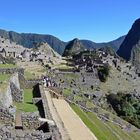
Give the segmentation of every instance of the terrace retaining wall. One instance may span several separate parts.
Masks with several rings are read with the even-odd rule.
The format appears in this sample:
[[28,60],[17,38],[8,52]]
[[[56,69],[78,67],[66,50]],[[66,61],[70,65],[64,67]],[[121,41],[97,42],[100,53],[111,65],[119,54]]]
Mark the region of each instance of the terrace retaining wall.
[[37,129],[42,125],[44,124],[39,121],[39,117],[38,112],[32,113],[28,112],[30,113],[26,112],[28,113],[22,113],[21,117],[22,121],[23,127],[24,130],[28,129],[31,130],[35,130]]
[[19,81],[22,89],[23,88],[28,88],[26,89],[31,88],[33,88],[33,86],[38,85],[36,84],[41,83],[41,79],[38,79],[26,80],[23,74],[22,73],[18,73],[20,74],[18,75],[19,77]]
[[0,68],[0,73],[3,74],[7,74],[20,73],[24,75],[24,69],[22,68]]

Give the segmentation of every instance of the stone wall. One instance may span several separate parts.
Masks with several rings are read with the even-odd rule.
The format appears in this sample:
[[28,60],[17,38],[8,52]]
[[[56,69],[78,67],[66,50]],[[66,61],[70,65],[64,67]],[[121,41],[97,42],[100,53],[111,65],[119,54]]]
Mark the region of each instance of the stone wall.
[[41,79],[38,79],[26,80],[23,74],[19,73],[18,77],[19,75],[19,81],[22,89],[25,88],[29,89],[27,88],[33,88],[33,86],[34,86],[41,82]]
[[39,120],[39,116],[38,112],[36,113],[32,113],[28,112],[30,113],[22,113],[21,117],[22,121],[23,127],[24,130],[28,129],[31,130],[35,130],[39,128],[42,124]]
[[13,101],[18,102],[23,102],[23,97],[24,99],[23,94],[24,94],[23,90],[18,89],[14,83],[10,83],[11,93]]
[[[52,115],[51,115],[49,107],[47,101],[45,94],[44,87],[41,85],[39,85],[39,89],[42,100],[44,112],[45,114],[45,118],[50,119],[48,120],[53,120]],[[54,126],[49,126],[49,130],[52,134],[52,140],[61,140],[62,138],[58,128],[55,124]]]
[[[76,88],[80,86],[81,88],[90,89],[91,89],[91,86],[96,87],[100,84],[100,80],[99,79],[96,70],[95,72],[87,73],[77,73],[79,72],[71,73],[65,73],[67,72],[63,73],[65,72],[61,73],[57,73],[55,79],[56,77],[55,81],[60,84],[58,85],[62,88],[69,88],[69,86],[72,88]],[[60,81],[61,78],[61,83]]]
[[1,105],[0,107],[0,123],[4,124],[13,125],[14,124],[15,112],[15,108],[10,107],[12,108],[3,108]]
[[15,73],[10,79],[10,83],[11,93],[13,101],[18,102],[22,102],[23,100],[23,92],[20,88],[20,85],[18,77],[18,73]]
[[51,114],[49,110],[49,109],[45,95],[45,93],[42,85],[39,85],[39,89],[42,100],[44,113],[45,113],[45,117],[51,120],[52,118]]
[[7,74],[20,73],[24,75],[24,69],[22,68],[0,68],[0,73],[3,74]]
[[42,131],[37,130],[32,131],[28,132],[30,131],[17,130],[13,131],[13,127],[8,127],[4,125],[0,125],[0,140],[51,140],[51,133],[45,133]]

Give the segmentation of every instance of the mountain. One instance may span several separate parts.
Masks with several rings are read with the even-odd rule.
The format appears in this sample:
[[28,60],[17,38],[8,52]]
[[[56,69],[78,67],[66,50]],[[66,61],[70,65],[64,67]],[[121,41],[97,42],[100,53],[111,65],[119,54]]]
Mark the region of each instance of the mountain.
[[[122,42],[124,41],[125,37],[126,36],[123,36],[115,40],[109,42],[103,43],[96,43],[89,40],[83,40],[75,39],[71,41],[66,45],[65,50],[63,54],[63,56],[67,56],[74,53],[75,51],[77,54],[78,50],[80,53],[81,49],[82,51],[86,49],[99,49],[103,48],[103,50],[107,50],[105,51],[111,50],[113,54],[118,50]],[[105,49],[106,48],[108,49]]]
[[[19,33],[11,31],[7,31],[3,30],[0,29],[0,36],[1,36],[6,39],[8,39],[12,42],[14,42],[25,47],[29,48],[33,48],[35,45],[35,43],[42,43],[40,42],[48,43],[52,48],[55,51],[61,55],[63,54],[66,47],[70,45],[67,44],[71,43],[71,41],[67,42],[62,41],[56,37],[55,37],[51,35],[45,35],[29,33]],[[108,46],[110,46],[116,51],[117,51],[123,41],[125,37],[126,36],[123,36],[119,38],[110,42],[102,43],[96,43],[89,40],[79,40],[86,50],[87,49],[100,48]]]
[[140,67],[140,18],[136,20],[132,26],[126,37],[124,41],[117,52],[118,55],[128,61],[131,60],[135,66]]
[[115,51],[117,51],[124,40],[125,38],[125,36],[123,36],[115,40],[108,42],[100,43],[96,43],[89,40],[81,40],[81,42],[82,42],[84,46],[86,46],[87,49],[94,48],[102,48],[107,46],[111,46]]
[[2,36],[4,38],[8,39],[13,42],[17,42],[16,43],[28,48],[32,48],[34,47],[34,43],[38,43],[42,42],[46,43],[46,42],[57,52],[62,55],[65,48],[66,43],[51,35],[44,35],[36,34],[26,33],[28,34],[22,33],[21,34],[11,31],[9,32],[4,30],[0,30],[0,36]]
[[63,54],[63,56],[70,56],[74,54],[78,53],[85,50],[85,47],[82,42],[78,39],[73,39],[75,40],[70,41],[66,46],[65,50]]
[[52,49],[48,43],[37,43],[35,48],[32,48],[32,50],[38,52],[38,51],[44,53],[47,57],[48,58],[56,57],[57,58],[61,58],[61,55],[56,52]]

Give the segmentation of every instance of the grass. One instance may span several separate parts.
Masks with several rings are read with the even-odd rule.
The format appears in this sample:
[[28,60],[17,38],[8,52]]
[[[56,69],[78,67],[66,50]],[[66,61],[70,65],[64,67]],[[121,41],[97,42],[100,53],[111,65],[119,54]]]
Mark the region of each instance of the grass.
[[74,98],[75,103],[77,101],[83,101],[84,100],[83,97],[79,96],[80,95],[75,95]]
[[28,71],[25,71],[24,75],[26,79],[34,79],[35,78],[34,74]]
[[93,124],[90,119],[89,120],[85,113],[81,110],[80,109],[78,106],[72,105],[71,106],[72,108],[77,114],[85,124],[91,131],[91,132],[95,134],[96,137],[100,140],[107,140],[106,136],[104,135],[103,134],[100,130],[100,129],[96,127],[97,126]]
[[113,130],[124,140],[132,140],[132,137],[128,135],[130,134],[128,133],[127,133],[124,131],[118,126],[111,123],[112,122],[107,122],[107,123],[112,129]]
[[17,66],[13,64],[0,64],[0,68],[16,68]]
[[67,97],[71,94],[71,89],[65,89],[63,90],[63,94],[66,98]]
[[110,122],[105,122],[104,124],[101,120],[100,121],[94,113],[90,112],[86,112],[82,111],[79,107],[75,105],[71,105],[72,108],[77,114],[85,124],[91,131],[93,133],[94,133],[98,140],[133,140],[131,139],[135,140],[139,140],[140,136],[140,134],[137,132],[127,132],[123,130],[118,126]]
[[11,74],[0,74],[0,81],[6,81],[10,78]]
[[8,80],[9,80],[11,75],[9,74],[0,74],[0,92],[6,91],[5,90],[7,87]]
[[94,107],[93,103],[89,101],[86,102],[86,107],[89,108],[89,109]]
[[13,103],[16,105],[17,109],[17,111],[31,112],[35,112],[38,111],[36,106],[33,104],[32,99],[33,97],[32,93],[32,89],[25,89],[24,92],[24,102],[22,103]]

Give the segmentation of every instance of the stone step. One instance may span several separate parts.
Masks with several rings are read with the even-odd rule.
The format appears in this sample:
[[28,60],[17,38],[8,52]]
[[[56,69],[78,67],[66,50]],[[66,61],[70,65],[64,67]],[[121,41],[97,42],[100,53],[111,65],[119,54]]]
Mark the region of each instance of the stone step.
[[18,112],[16,113],[16,117],[15,121],[16,119],[15,124],[15,129],[23,129],[23,127],[21,117],[21,113]]

